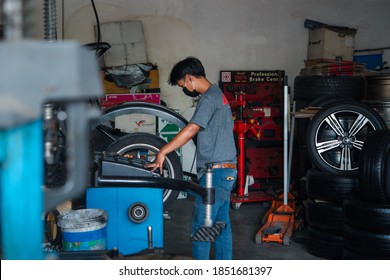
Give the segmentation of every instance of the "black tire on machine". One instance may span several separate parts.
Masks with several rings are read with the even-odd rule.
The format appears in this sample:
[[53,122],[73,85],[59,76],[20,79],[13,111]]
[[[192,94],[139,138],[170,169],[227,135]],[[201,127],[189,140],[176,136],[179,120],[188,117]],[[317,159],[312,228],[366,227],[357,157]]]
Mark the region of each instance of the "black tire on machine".
[[[124,136],[118,139],[108,146],[105,151],[107,153],[114,153],[120,155],[125,155],[129,156],[140,157],[140,153],[143,154],[148,153],[148,157],[154,159],[154,157],[163,146],[167,144],[167,142],[159,137],[152,134],[138,132],[140,133],[132,133]],[[184,177],[180,160],[176,152],[169,153],[166,158],[163,176],[168,178],[181,179]],[[175,190],[171,190],[164,190],[163,197],[164,206],[167,206],[177,199],[179,191]]]

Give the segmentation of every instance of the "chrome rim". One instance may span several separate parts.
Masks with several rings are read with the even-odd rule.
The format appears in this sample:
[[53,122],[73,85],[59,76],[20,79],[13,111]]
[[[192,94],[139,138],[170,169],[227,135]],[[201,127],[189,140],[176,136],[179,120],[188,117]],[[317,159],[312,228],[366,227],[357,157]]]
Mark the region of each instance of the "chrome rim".
[[364,115],[358,112],[348,110],[350,111],[337,111],[327,116],[316,129],[315,138],[315,145],[317,153],[324,163],[333,168],[344,171],[352,171],[358,169],[360,153],[362,149],[365,140],[368,134],[375,129],[375,128],[371,121]]

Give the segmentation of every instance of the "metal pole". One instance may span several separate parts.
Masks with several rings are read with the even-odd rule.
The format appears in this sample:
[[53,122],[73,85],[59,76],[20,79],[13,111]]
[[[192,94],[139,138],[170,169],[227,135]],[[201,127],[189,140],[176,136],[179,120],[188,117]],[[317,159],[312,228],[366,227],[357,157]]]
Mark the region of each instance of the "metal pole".
[[283,139],[284,143],[284,162],[283,160],[284,166],[283,170],[284,176],[283,174],[284,181],[283,179],[284,187],[284,205],[288,205],[288,152],[288,114],[289,110],[288,101],[288,92],[287,77],[285,77],[284,94],[284,135]]
[[[212,227],[212,204],[208,203],[205,206],[205,213],[204,226],[207,227]],[[212,179],[213,181],[212,174],[212,170],[211,165],[208,165],[206,171],[206,189],[210,189],[213,187],[212,184]]]
[[[290,186],[291,176],[292,161],[293,153],[293,144],[295,125],[295,115],[292,115],[291,122],[290,135],[289,139],[290,139],[289,151],[288,170],[288,184],[286,185]],[[292,112],[296,113],[295,112],[296,108],[296,103],[297,102],[293,101],[293,105]]]

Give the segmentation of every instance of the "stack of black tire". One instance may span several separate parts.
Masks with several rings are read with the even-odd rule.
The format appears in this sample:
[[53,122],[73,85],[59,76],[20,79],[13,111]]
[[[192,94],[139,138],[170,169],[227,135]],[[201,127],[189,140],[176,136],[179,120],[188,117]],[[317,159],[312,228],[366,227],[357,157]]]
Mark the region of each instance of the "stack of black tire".
[[294,83],[294,98],[297,102],[297,107],[310,106],[321,108],[312,118],[297,122],[297,136],[300,154],[309,163],[305,165],[306,185],[306,196],[305,207],[308,230],[307,248],[310,253],[319,257],[329,259],[344,259],[344,236],[345,226],[343,202],[356,196],[359,190],[359,167],[362,148],[367,138],[372,132],[386,128],[386,124],[379,114],[361,101],[365,95],[365,78],[350,76],[346,77],[326,76],[297,76]]
[[329,259],[341,259],[343,256],[343,233],[344,229],[343,208],[343,200],[349,198],[356,192],[358,184],[357,176],[348,176],[336,175],[314,169],[310,169],[307,174],[307,189],[308,197],[305,204],[306,210],[306,220],[308,225],[307,246],[307,250],[312,254],[319,257]]
[[357,197],[344,200],[343,208],[345,224],[344,229],[344,246],[343,255],[345,259],[390,259],[390,130],[378,130],[371,133],[367,138],[364,144],[360,158],[359,173],[359,191]]

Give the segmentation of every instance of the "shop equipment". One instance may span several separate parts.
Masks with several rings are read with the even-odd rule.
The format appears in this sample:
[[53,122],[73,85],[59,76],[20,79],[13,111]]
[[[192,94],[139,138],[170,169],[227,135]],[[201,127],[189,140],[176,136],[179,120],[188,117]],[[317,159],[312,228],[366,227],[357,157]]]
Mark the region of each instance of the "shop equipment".
[[159,178],[159,173],[153,173],[143,168],[145,161],[140,159],[122,157],[114,155],[108,155],[104,157],[97,159],[96,164],[98,164],[95,176],[95,182],[91,187],[87,188],[86,197],[86,204],[87,208],[97,208],[105,210],[109,218],[107,225],[107,249],[117,248],[122,255],[127,255],[139,252],[144,249],[157,247],[158,248],[163,248],[163,206],[162,189],[151,189],[143,187],[136,188],[132,188],[133,183],[129,183],[126,187],[118,187],[116,183],[109,184],[109,178],[116,179],[123,179],[129,176],[154,177]]
[[[89,165],[89,121],[100,113],[88,105],[88,97],[98,98],[103,92],[99,79],[98,69],[94,56],[74,42],[63,42],[56,44],[49,44],[37,41],[25,41],[20,38],[21,31],[9,30],[11,37],[0,43],[0,59],[8,68],[0,77],[0,154],[1,206],[1,243],[2,259],[44,259],[42,244],[44,232],[42,218],[44,212],[54,209],[58,204],[78,196],[85,190]],[[66,120],[68,137],[67,158],[68,177],[63,186],[50,190],[44,188],[43,171],[44,160],[50,160],[53,152],[50,141],[44,141],[43,129],[46,119],[50,114],[43,114],[44,103],[61,102],[66,106],[61,115]],[[8,18],[20,18],[14,14]]]
[[[222,230],[226,227],[226,223],[219,221],[213,223],[212,218],[212,201],[214,204],[215,196],[214,198],[215,192],[212,192],[208,198],[210,202],[205,204],[205,212],[204,225],[199,228],[191,237],[191,241],[210,242],[214,242],[219,235],[221,234]],[[212,172],[212,165],[207,163],[206,172],[206,184],[205,188],[207,192],[213,190],[212,181],[213,183]]]
[[290,174],[291,170],[290,168],[291,164],[292,150],[293,128],[291,128],[290,143],[290,150],[288,146],[288,140],[289,138],[288,131],[290,107],[287,81],[286,77],[284,88],[284,164],[283,193],[275,200],[274,200],[270,209],[266,214],[267,220],[257,233],[255,237],[255,243],[271,242],[275,242],[287,245],[291,245],[291,238],[295,224],[295,197],[289,192],[290,184]]
[[145,250],[163,248],[163,208],[162,189],[173,189],[187,192],[193,195],[200,195],[204,204],[206,216],[204,224],[190,239],[194,241],[213,242],[225,227],[224,223],[218,221],[214,223],[211,218],[215,195],[215,190],[212,186],[212,172],[210,166],[207,170],[206,176],[206,189],[193,182],[161,177],[158,172],[151,172],[143,166],[151,162],[146,159],[121,157],[116,155],[106,155],[97,159],[93,185],[87,189],[87,195],[86,200],[88,208],[99,208],[107,211],[109,219],[107,223],[107,249],[111,250],[115,248],[123,255],[137,254]]
[[269,201],[274,199],[278,190],[282,188],[281,180],[283,176],[283,151],[281,133],[281,106],[284,71],[233,71],[225,70],[220,72],[220,86],[232,109],[233,117],[235,121],[234,128],[238,153],[238,175],[236,187],[231,196],[231,204],[233,209],[237,210],[243,202]]
[[245,159],[246,161],[245,144],[246,134],[250,132],[255,135],[257,139],[260,139],[262,134],[264,131],[264,127],[260,124],[258,120],[254,119],[244,120],[244,109],[246,105],[245,98],[245,93],[241,91],[235,93],[236,95],[236,101],[230,101],[233,110],[238,107],[239,113],[235,120],[234,125],[234,132],[237,136],[238,158],[238,165],[237,172],[238,170],[237,183],[237,193],[232,192],[231,199],[232,206],[237,210],[240,206],[244,202],[268,201],[273,200],[274,197],[266,193],[262,192],[248,192],[248,179],[246,180],[247,177],[245,173]]

